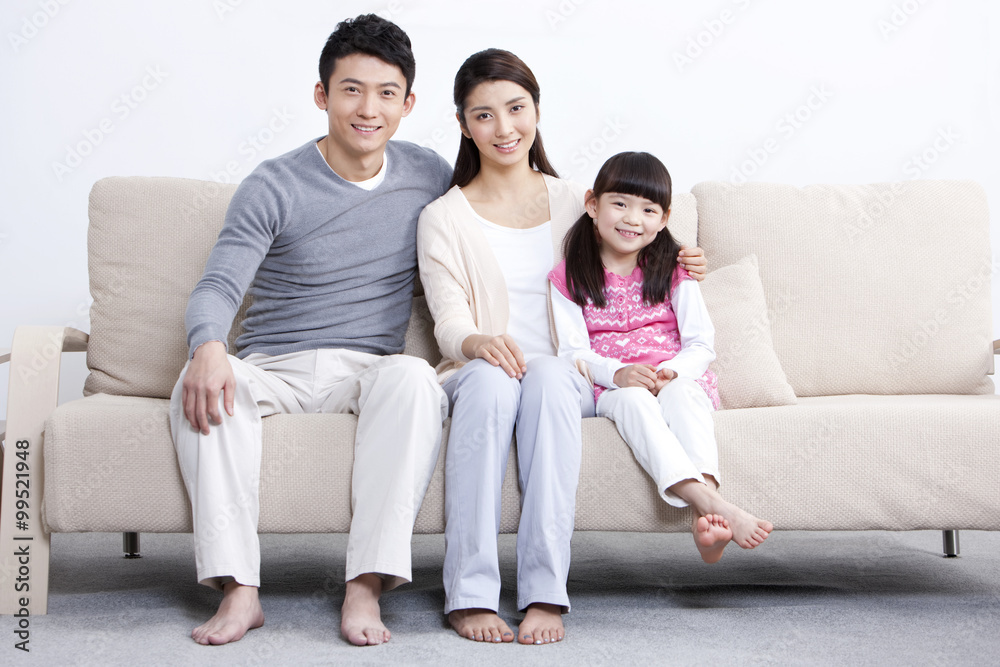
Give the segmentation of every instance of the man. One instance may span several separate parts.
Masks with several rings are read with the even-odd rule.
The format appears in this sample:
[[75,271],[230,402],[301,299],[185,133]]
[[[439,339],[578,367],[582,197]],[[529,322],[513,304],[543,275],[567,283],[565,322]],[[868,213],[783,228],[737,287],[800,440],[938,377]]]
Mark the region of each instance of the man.
[[[203,275],[190,298],[186,315],[190,359],[175,387],[171,403],[171,424],[181,470],[192,503],[198,580],[225,593],[216,615],[191,633],[200,644],[222,644],[236,640],[265,620],[259,598],[258,496],[261,450],[261,417],[277,413],[348,412],[358,415],[342,634],[355,645],[379,644],[391,638],[380,617],[379,594],[409,580],[412,526],[437,459],[448,401],[426,361],[402,355],[416,269],[415,234],[419,211],[447,189],[452,168],[431,150],[390,139],[416,100],[411,88],[415,69],[409,38],[397,25],[371,14],[339,23],[323,50],[314,101],[328,115],[328,135],[255,168],[237,189]],[[226,334],[248,288],[254,297],[235,356],[227,355]],[[212,522],[235,505],[241,511],[227,522]]]

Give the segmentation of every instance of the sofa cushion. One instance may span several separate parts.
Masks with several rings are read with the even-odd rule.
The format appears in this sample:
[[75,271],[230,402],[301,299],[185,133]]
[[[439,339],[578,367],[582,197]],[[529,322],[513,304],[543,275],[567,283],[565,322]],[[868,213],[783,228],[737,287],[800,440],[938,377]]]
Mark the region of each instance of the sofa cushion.
[[709,368],[717,374],[722,408],[729,409],[790,405],[796,403],[796,397],[774,352],[765,297],[758,273],[756,257],[752,254],[738,263],[712,270],[701,284],[701,290],[715,329],[715,344],[716,358]]
[[[201,277],[210,252],[221,229],[225,213],[236,186],[179,178],[116,177],[99,180],[91,190],[88,241],[90,283],[93,300],[87,362],[91,371],[85,383],[84,395],[103,393],[124,396],[168,398],[188,356],[184,315],[189,295]],[[406,353],[423,357],[435,365],[440,359],[427,306],[421,295],[414,300],[413,317],[406,335]],[[247,295],[236,317],[228,341],[230,352],[236,350],[235,341],[242,331],[240,324],[251,301]]]
[[[798,405],[716,412],[715,421],[720,454],[722,493],[736,503],[773,521],[778,529],[829,530],[1000,529],[1000,476],[994,444],[1000,440],[1000,396],[852,396],[799,399]],[[46,421],[44,522],[53,532],[190,532],[191,513],[170,437],[167,400],[97,395],[61,405]],[[350,486],[356,418],[349,414],[275,415],[263,420],[260,532],[347,532],[350,519]],[[609,419],[585,419],[582,469],[577,496],[576,530],[689,531],[690,513],[666,506]],[[443,450],[416,522],[415,532],[440,533],[444,526]],[[512,451],[503,488],[502,532],[515,532],[519,514],[516,457]]]
[[985,194],[978,184],[962,181],[913,181],[904,183],[857,186],[751,184],[703,183],[692,188],[698,203],[698,238],[711,266],[725,266],[750,253],[756,254],[767,300],[775,351],[791,385],[798,397],[845,394],[992,393],[992,384],[987,375],[992,365],[990,279],[993,269]]
[[91,372],[85,383],[84,395],[102,392],[119,395],[168,398],[188,356],[184,315],[189,295],[200,277],[222,225],[225,212],[236,186],[179,178],[114,177],[97,181],[90,194],[88,244],[90,285],[93,302],[90,312],[91,328],[87,362]]

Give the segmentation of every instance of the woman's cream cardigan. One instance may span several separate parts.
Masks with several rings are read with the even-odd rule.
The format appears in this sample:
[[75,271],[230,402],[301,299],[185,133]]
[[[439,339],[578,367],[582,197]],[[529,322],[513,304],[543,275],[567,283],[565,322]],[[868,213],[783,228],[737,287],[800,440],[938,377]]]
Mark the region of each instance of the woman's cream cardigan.
[[[509,311],[507,287],[499,264],[465,196],[456,185],[424,209],[419,218],[417,237],[417,248],[420,276],[430,312],[435,322],[434,333],[443,357],[436,370],[442,382],[455,371],[470,360],[461,352],[462,343],[469,335],[482,334],[494,336],[506,333]],[[571,226],[583,213],[585,188],[571,182],[544,175],[548,196],[554,259],[556,264],[563,259],[563,238]],[[523,206],[545,205],[525,200]],[[553,329],[553,340],[557,350],[558,344]]]

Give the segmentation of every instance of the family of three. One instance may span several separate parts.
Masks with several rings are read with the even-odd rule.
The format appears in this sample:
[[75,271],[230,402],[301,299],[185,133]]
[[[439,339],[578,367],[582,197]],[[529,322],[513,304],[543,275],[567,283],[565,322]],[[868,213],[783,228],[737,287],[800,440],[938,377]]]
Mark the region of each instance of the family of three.
[[[697,287],[706,265],[701,249],[681,249],[669,234],[671,178],[659,160],[643,152],[617,155],[604,164],[591,191],[557,178],[538,133],[540,89],[529,67],[511,53],[493,48],[470,56],[456,75],[454,93],[462,139],[454,169],[432,150],[390,139],[414,104],[414,60],[409,39],[397,25],[371,14],[339,23],[321,53],[314,102],[328,117],[328,134],[256,168],[238,187],[202,277],[189,299],[186,322],[190,358],[172,393],[170,417],[178,460],[192,506],[198,581],[224,592],[217,614],[191,633],[199,644],[228,644],[265,621],[259,598],[258,498],[262,418],[277,413],[343,412],[358,415],[341,632],[354,645],[375,645],[391,639],[378,608],[381,593],[411,579],[410,545],[414,521],[438,458],[444,418],[452,417],[445,467],[446,542],[444,580],[447,619],[461,636],[484,642],[512,642],[516,635],[498,614],[501,583],[497,547],[502,482],[514,434],[522,504],[517,536],[517,605],[524,613],[515,638],[526,645],[562,640],[581,448],[581,417],[609,416],[670,505],[692,507],[693,538],[704,561],[715,563],[730,540],[751,549],[765,540],[772,527],[722,498],[711,412],[719,406],[712,362],[713,328]],[[418,269],[444,359],[437,369],[402,352]],[[233,356],[226,347],[227,332],[248,289],[254,298]],[[608,342],[637,330],[648,332],[649,345],[613,345]],[[225,512],[231,521],[220,531],[212,520]]]

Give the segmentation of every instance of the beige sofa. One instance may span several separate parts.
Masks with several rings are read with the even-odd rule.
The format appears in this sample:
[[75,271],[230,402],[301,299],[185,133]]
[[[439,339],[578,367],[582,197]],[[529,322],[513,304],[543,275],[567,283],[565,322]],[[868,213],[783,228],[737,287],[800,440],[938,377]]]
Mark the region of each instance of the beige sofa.
[[[713,270],[702,286],[717,329],[717,362],[724,408],[715,415],[725,495],[783,530],[1000,530],[1000,398],[993,395],[989,229],[984,191],[974,183],[925,181],[890,185],[793,188],[781,185],[705,183],[675,198],[670,227],[685,243],[699,242]],[[0,612],[46,613],[49,532],[189,532],[192,518],[168,430],[168,397],[186,356],[183,316],[186,300],[201,272],[234,188],[206,182],[168,178],[108,178],[95,183],[90,200],[89,265],[92,296],[91,333],[48,327],[19,327],[13,340],[0,539]],[[350,519],[350,478],[355,417],[348,415],[274,416],[264,421],[260,532],[347,532]],[[591,418],[584,423],[584,451],[576,520],[576,530],[686,531],[688,514],[665,506],[610,422]],[[84,398],[55,407],[60,355],[86,349],[89,368]],[[406,351],[438,362],[430,318],[421,296],[415,298]],[[443,532],[443,453],[416,523],[418,533]],[[516,475],[507,470],[502,530],[514,531],[518,514]],[[29,545],[30,593],[16,592],[14,582],[23,564],[14,554]]]

